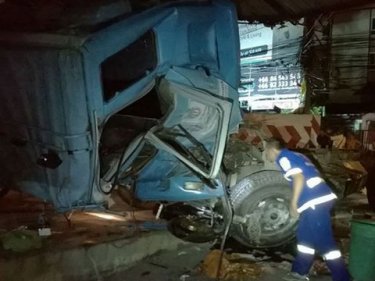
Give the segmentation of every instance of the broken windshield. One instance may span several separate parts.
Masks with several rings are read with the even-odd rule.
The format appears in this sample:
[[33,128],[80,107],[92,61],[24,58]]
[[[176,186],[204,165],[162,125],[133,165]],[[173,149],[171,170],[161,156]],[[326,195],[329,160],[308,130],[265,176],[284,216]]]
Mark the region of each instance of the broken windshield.
[[146,139],[156,147],[172,154],[195,172],[206,178],[215,178],[219,172],[226,142],[232,103],[226,99],[212,95],[208,92],[181,84],[165,80],[162,84],[161,98],[168,107],[169,113],[161,126],[157,126],[150,130],[146,135]]

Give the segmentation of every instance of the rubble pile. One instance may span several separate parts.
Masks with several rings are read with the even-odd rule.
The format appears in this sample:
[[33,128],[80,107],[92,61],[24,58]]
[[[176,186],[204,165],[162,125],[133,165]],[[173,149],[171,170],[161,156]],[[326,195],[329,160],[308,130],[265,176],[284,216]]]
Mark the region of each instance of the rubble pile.
[[[224,253],[223,256],[218,277],[223,280],[232,281],[244,281],[255,280],[261,276],[263,269],[261,264],[244,258],[237,254],[230,254]],[[203,274],[210,278],[216,278],[217,276],[221,250],[213,250],[207,255],[202,264],[200,269]]]

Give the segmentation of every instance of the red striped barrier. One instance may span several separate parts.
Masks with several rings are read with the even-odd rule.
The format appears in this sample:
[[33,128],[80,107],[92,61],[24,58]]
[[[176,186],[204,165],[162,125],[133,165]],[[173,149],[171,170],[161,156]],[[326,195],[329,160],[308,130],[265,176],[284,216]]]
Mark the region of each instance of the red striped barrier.
[[239,132],[235,137],[253,144],[254,145],[260,144],[262,139],[273,137],[281,139],[285,142],[288,148],[309,148],[318,147],[316,139],[320,129],[320,124],[321,120],[320,116],[317,116],[305,114],[301,115],[293,114],[286,115],[282,114],[265,114],[249,113],[244,116],[244,123],[240,128]]

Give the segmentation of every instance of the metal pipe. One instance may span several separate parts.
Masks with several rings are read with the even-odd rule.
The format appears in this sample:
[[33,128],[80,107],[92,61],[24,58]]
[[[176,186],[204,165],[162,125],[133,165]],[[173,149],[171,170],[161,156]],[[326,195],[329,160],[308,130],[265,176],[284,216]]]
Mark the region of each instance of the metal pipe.
[[222,262],[224,254],[224,249],[227,237],[228,237],[229,231],[233,221],[233,214],[234,214],[232,206],[230,199],[228,195],[228,190],[223,180],[222,173],[221,174],[221,180],[223,184],[222,185],[224,189],[224,195],[220,198],[222,199],[225,210],[225,214],[228,214],[229,216],[222,239],[220,247],[220,254],[218,266],[216,276],[216,280],[220,280],[220,272],[222,264]]

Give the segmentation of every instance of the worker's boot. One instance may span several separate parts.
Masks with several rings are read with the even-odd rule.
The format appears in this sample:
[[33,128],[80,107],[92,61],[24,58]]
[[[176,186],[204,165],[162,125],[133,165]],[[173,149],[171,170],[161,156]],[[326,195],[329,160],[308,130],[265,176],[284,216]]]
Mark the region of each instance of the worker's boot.
[[283,278],[284,281],[309,281],[309,278],[305,275],[301,275],[295,272],[291,272],[289,273],[285,276]]

